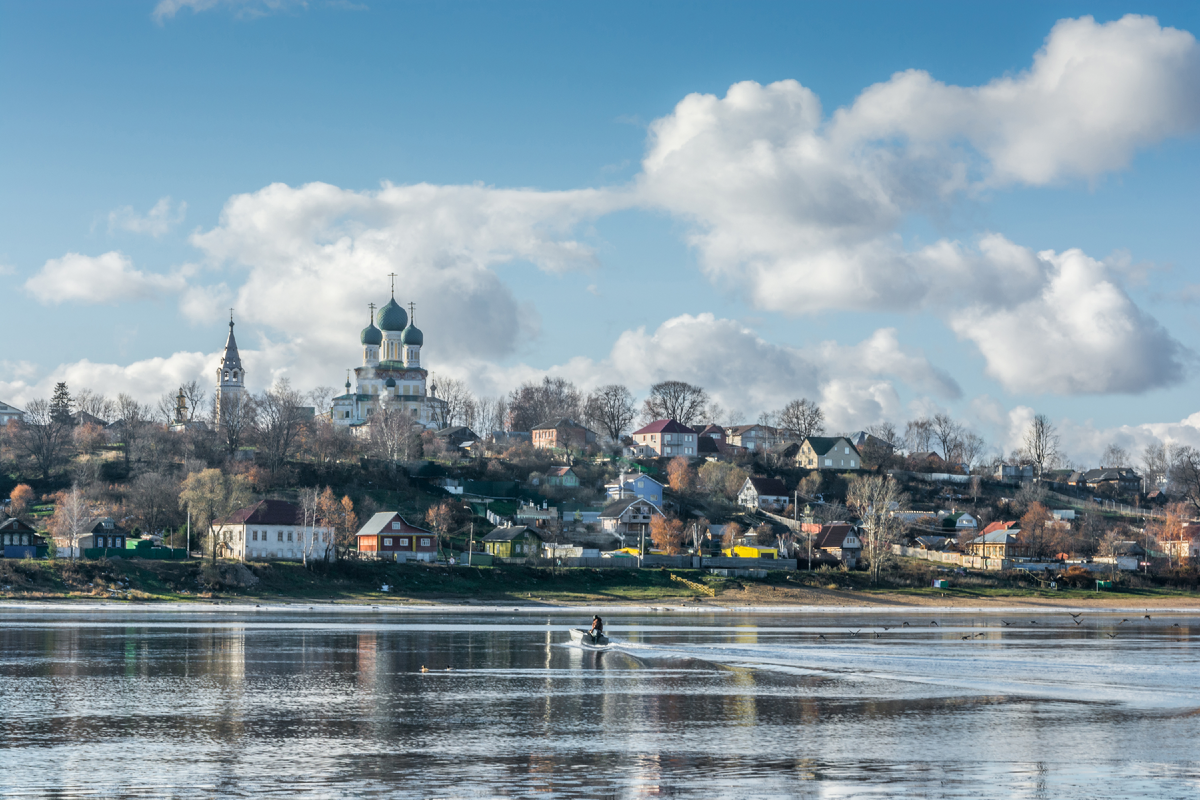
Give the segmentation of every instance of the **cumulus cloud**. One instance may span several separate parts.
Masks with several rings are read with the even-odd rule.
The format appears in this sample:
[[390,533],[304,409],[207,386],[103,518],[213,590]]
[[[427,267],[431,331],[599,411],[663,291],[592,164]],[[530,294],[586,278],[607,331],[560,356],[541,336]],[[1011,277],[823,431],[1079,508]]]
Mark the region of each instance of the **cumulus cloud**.
[[[897,231],[912,215],[936,213],[989,187],[1095,177],[1127,165],[1136,149],[1195,129],[1200,121],[1200,52],[1191,33],[1160,27],[1152,18],[1129,16],[1103,25],[1088,17],[1056,24],[1028,71],[978,87],[950,87],[919,71],[904,72],[863,92],[852,105],[825,119],[817,95],[795,81],[734,84],[724,96],[689,94],[669,115],[652,123],[638,188],[641,202],[666,209],[693,222],[691,241],[709,278],[738,290],[759,307],[792,315],[835,309],[945,312],[986,301],[997,320],[1033,322],[1037,331],[1054,333],[1053,347],[1035,348],[1017,363],[1005,363],[1013,351],[1000,324],[986,325],[968,335],[988,361],[988,370],[1010,390],[1110,392],[1142,391],[1178,381],[1184,349],[1132,303],[1113,275],[1085,284],[1066,282],[1061,265],[992,234],[969,246],[946,240],[914,252],[906,248]],[[1092,355],[1092,375],[1080,364],[1069,377],[1053,369],[1057,352]],[[1018,377],[1043,352],[1053,379],[1038,387]],[[1072,305],[1071,325],[1058,325],[1062,310],[1044,305],[1047,296]],[[1141,367],[1113,369],[1111,359],[1132,357]],[[966,332],[957,317],[949,320],[962,336]]]
[[164,235],[185,218],[187,206],[186,202],[180,202],[173,210],[171,197],[167,196],[159,199],[145,215],[138,214],[131,206],[119,207],[108,214],[108,227],[110,232],[118,229],[158,237]]
[[[577,224],[628,202],[621,195],[602,191],[552,192],[500,190],[482,186],[385,185],[379,191],[357,192],[319,183],[296,187],[274,184],[254,193],[235,196],[226,204],[217,227],[192,235],[191,240],[213,263],[247,271],[234,303],[239,318],[267,325],[291,341],[302,342],[317,355],[345,358],[346,345],[368,321],[367,302],[382,304],[388,299],[390,273],[396,273],[397,302],[415,301],[417,323],[426,333],[434,360],[469,357],[499,358],[512,354],[522,339],[537,331],[537,313],[521,304],[497,273],[497,268],[511,261],[528,261],[548,272],[594,268],[597,264],[592,248],[571,234]],[[193,308],[201,308],[205,292],[188,298]]]
[[60,258],[48,260],[38,272],[25,281],[24,286],[38,301],[46,305],[76,302],[87,304],[109,304],[123,301],[155,298],[165,293],[176,292],[184,288],[185,280],[181,275],[163,275],[142,272],[134,268],[131,259],[117,251],[111,251],[95,257],[70,252]]

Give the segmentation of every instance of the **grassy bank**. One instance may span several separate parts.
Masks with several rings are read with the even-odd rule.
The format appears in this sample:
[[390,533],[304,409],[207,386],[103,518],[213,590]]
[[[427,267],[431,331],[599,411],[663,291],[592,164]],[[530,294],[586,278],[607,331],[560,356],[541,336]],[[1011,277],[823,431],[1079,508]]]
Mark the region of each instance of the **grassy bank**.
[[[737,605],[987,605],[1008,602],[1091,605],[1095,604],[1196,603],[1199,595],[1186,589],[1149,585],[1141,577],[1127,577],[1109,590],[1097,593],[1092,586],[1049,588],[1025,578],[978,573],[952,576],[951,588],[931,588],[931,571],[926,563],[898,564],[879,585],[871,586],[867,574],[853,571],[771,572],[763,579],[725,578],[694,570],[553,568],[510,566],[491,568],[349,561],[306,568],[294,562],[248,563],[199,561],[169,562],[117,559],[69,561],[0,560],[0,598],[26,600],[79,598],[135,601],[176,601],[224,599],[372,602],[535,603],[578,605],[611,603],[674,604],[689,602]],[[673,579],[671,574],[706,588],[707,592]]]

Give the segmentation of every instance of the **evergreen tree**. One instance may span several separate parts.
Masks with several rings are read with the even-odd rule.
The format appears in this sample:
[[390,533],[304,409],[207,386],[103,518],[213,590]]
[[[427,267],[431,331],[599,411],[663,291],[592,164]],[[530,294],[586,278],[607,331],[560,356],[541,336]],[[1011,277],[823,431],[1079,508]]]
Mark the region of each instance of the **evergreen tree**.
[[50,415],[53,422],[60,424],[67,424],[71,422],[73,401],[65,382],[58,382],[55,387],[50,403]]

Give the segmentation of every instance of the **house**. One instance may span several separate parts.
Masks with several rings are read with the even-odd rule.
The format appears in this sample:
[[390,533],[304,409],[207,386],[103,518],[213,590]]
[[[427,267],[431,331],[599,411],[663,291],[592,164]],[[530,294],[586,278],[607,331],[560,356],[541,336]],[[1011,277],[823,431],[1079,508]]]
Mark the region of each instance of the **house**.
[[622,474],[617,482],[606,484],[605,488],[607,497],[612,500],[619,500],[631,496],[641,498],[661,507],[663,500],[664,485],[647,475],[626,476]]
[[434,433],[434,437],[446,443],[447,448],[459,448],[472,443],[480,441],[480,439],[469,427],[463,426],[452,426],[438,430]]
[[534,427],[531,432],[531,439],[534,447],[540,449],[582,449],[596,442],[596,434],[568,417],[545,422]]
[[773,547],[754,545],[736,545],[722,550],[722,554],[726,557],[774,559],[778,557],[778,550]]
[[283,500],[269,499],[259,501],[212,523],[220,543],[218,552],[225,557],[246,560],[300,560],[307,558],[325,558],[335,545],[331,528],[306,523],[302,509],[298,504]]
[[942,528],[951,529],[958,531],[973,531],[977,529],[978,523],[976,519],[968,513],[964,512],[962,513],[950,514],[942,519],[941,524]]
[[920,549],[931,551],[943,551],[951,539],[949,537],[924,535],[915,537],[914,541]]
[[819,437],[813,436],[804,440],[795,459],[798,466],[816,470],[855,471],[861,469],[861,457],[856,447],[845,437]]
[[658,505],[638,497],[632,497],[619,500],[609,504],[601,511],[600,520],[602,530],[624,540],[628,537],[638,538],[643,535],[649,537],[651,519],[655,516],[664,516]]
[[0,556],[7,558],[34,558],[44,556],[47,550],[46,542],[37,532],[34,528],[17,518],[7,518],[0,522]]
[[742,447],[750,451],[757,452],[769,449],[777,445],[784,436],[784,432],[779,429],[770,426],[754,424],[755,425],[742,425],[727,427],[725,431],[725,441],[729,444]]
[[0,402],[0,427],[6,425],[12,420],[21,421],[24,417],[24,412],[21,410],[4,402]]
[[997,481],[1013,482],[1030,481],[1034,478],[1034,467],[1030,465],[997,464],[994,476]]
[[849,434],[846,438],[862,453],[869,449],[884,458],[894,455],[895,445],[864,430]]
[[85,525],[84,532],[78,539],[77,546],[80,550],[93,549],[115,549],[124,550],[126,546],[126,539],[130,536],[129,531],[119,525],[110,517],[99,517],[91,520]]
[[862,541],[857,527],[846,522],[835,522],[822,525],[819,532],[814,536],[812,545],[815,551],[819,551],[840,561],[852,568],[856,567],[862,551]]
[[1014,527],[994,529],[986,532],[967,543],[968,552],[974,556],[1002,559],[1027,558],[1031,553],[1029,546],[1020,542],[1019,538],[1020,530]]
[[411,525],[397,512],[384,512],[375,513],[355,534],[359,554],[364,557],[403,562],[411,560],[430,562],[435,560],[438,550],[438,542],[436,534],[424,528]]
[[540,556],[543,540],[537,531],[530,527],[521,525],[500,527],[496,528],[482,539],[486,552],[495,557],[504,558],[528,558]]
[[953,466],[935,451],[913,452],[906,458],[906,465],[908,469],[915,472],[936,473],[949,473]]
[[1077,473],[1071,476],[1070,482],[1077,487],[1110,495],[1130,495],[1138,493],[1141,489],[1142,478],[1130,468],[1099,468],[1089,470],[1081,474]]
[[556,467],[549,470],[546,474],[545,482],[550,486],[554,486],[572,488],[576,488],[580,485],[578,477],[570,467]]
[[1058,510],[1052,510],[1051,513],[1054,520],[1058,522],[1069,522],[1075,520],[1076,516],[1076,513],[1074,509],[1062,509]]
[[697,433],[691,428],[681,424],[673,419],[665,419],[655,421],[633,433],[632,437],[635,447],[639,447],[654,457],[674,457],[679,456],[692,457],[697,455]]
[[790,494],[787,488],[781,480],[775,478],[755,477],[748,477],[744,483],[738,495],[738,504],[747,508],[758,509],[762,508],[774,510],[783,510],[789,506]]

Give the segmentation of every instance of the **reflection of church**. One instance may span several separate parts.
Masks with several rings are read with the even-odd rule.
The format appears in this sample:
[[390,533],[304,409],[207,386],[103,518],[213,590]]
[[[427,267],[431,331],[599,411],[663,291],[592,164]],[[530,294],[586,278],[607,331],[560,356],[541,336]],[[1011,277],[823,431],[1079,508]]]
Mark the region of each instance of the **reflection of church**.
[[[395,301],[394,294],[361,332],[360,340],[363,348],[363,366],[355,369],[357,390],[352,392],[349,376],[345,385],[346,393],[332,399],[331,421],[339,425],[358,426],[367,422],[383,403],[389,403],[427,428],[440,428],[445,418],[445,402],[436,396],[436,384],[427,389],[427,371],[421,367],[420,352],[423,342],[423,334],[410,319],[414,304],[409,305],[409,314]],[[370,307],[374,313],[374,303]]]

